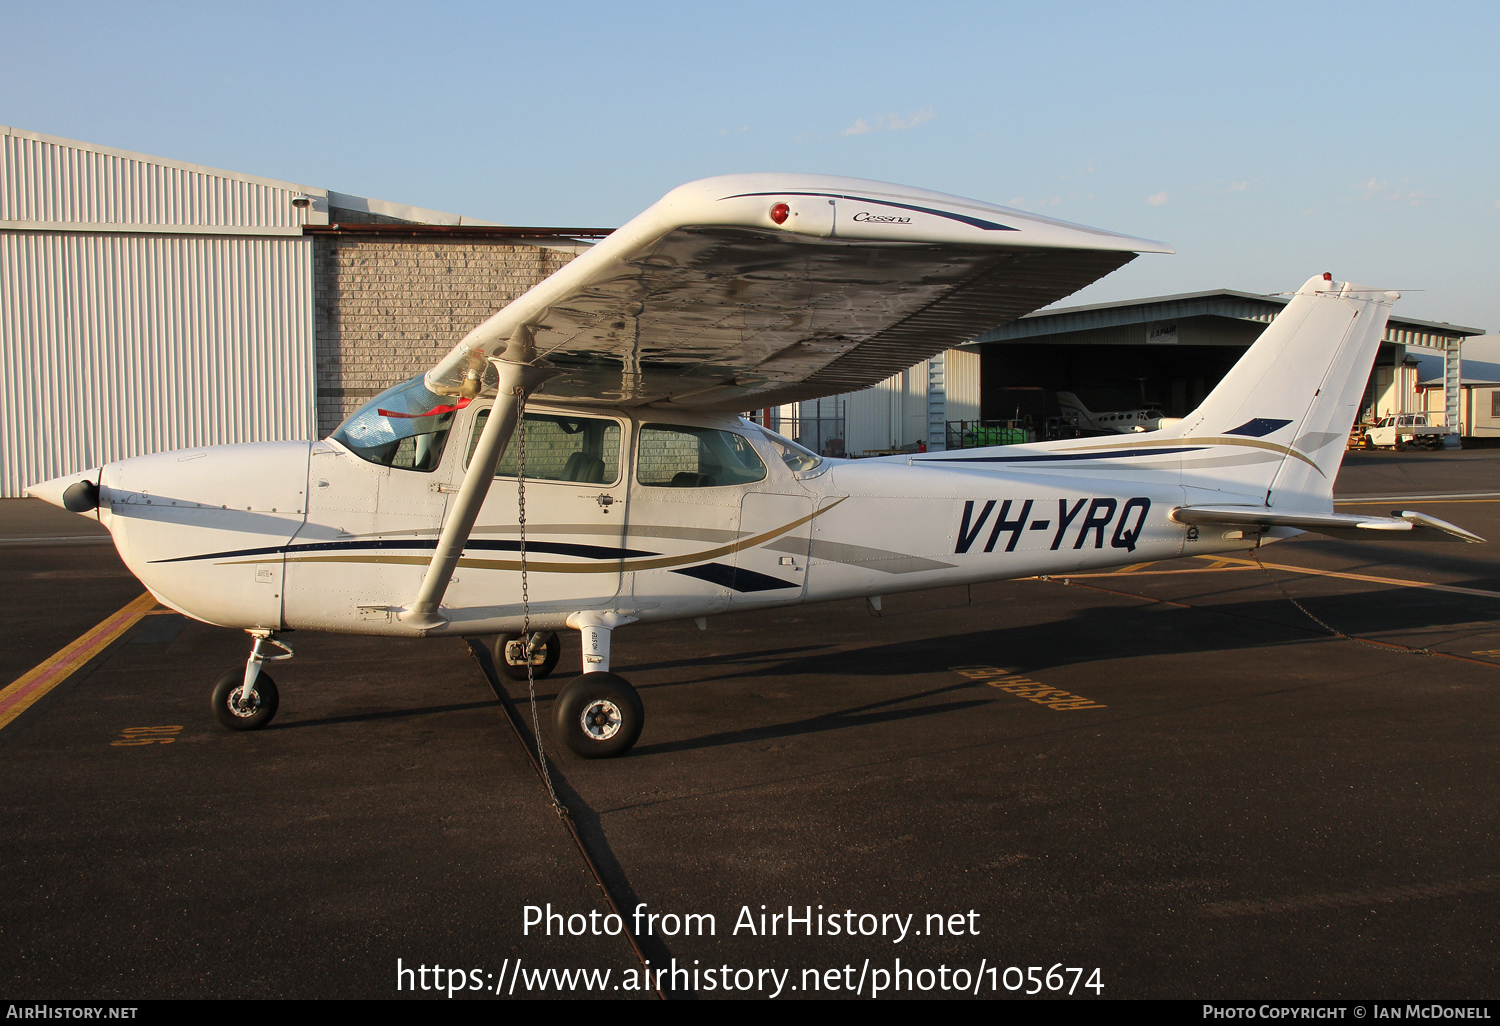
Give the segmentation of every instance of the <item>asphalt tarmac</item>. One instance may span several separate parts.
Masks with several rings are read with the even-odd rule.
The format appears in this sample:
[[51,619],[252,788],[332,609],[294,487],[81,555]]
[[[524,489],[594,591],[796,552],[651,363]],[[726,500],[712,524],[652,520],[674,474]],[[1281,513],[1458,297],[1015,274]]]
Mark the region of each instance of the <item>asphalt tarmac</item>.
[[[557,995],[533,969],[610,970],[597,996],[658,996],[641,978],[642,960],[699,974],[660,983],[670,997],[771,996],[868,996],[882,981],[925,995],[1023,996],[1030,966],[1045,997],[1493,998],[1500,918],[1500,449],[1463,452],[1350,454],[1339,482],[1340,510],[1417,508],[1498,540],[1495,544],[1351,543],[1306,536],[1262,549],[1263,571],[1246,554],[1126,567],[1119,572],[885,597],[879,616],[862,601],[831,603],[618,631],[613,667],[639,688],[649,719],[628,758],[588,763],[548,747],[550,773],[575,829],[555,814],[516,725],[530,724],[524,684],[508,684],[504,704],[469,644],[295,634],[296,660],[273,666],[282,708],[270,730],[244,735],[221,730],[207,708],[213,679],[245,658],[244,635],[153,612],[1,732],[0,992],[15,998],[442,997],[461,968],[462,997]],[[19,500],[0,503],[0,597],[11,633],[0,670],[12,681],[135,598],[141,590],[106,544],[48,539],[90,534],[87,521]],[[625,934],[525,935],[526,906],[603,920],[611,904],[661,916],[633,948]],[[553,695],[579,670],[575,643],[536,694],[547,746]],[[1078,696],[1071,709],[1031,702],[1038,685]],[[1497,494],[1494,498],[1389,502],[1383,496]]]

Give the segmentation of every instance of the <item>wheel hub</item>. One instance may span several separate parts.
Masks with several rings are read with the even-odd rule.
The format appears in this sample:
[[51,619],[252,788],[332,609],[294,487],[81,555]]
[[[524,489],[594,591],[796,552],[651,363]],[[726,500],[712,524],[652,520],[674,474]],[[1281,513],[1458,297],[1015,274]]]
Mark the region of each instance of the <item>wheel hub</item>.
[[586,707],[579,718],[585,734],[590,738],[597,741],[609,740],[621,729],[623,717],[619,708],[616,704],[606,699],[597,699]]
[[252,688],[248,697],[242,700],[240,696],[241,689],[235,688],[229,695],[228,706],[232,714],[241,718],[249,718],[256,714],[261,705],[260,693]]

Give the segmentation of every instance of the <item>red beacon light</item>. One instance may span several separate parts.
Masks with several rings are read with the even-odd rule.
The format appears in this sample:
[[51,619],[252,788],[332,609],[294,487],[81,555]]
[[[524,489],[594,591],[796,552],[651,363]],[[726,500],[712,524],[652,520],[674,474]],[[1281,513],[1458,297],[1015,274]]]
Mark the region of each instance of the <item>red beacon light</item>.
[[773,222],[779,225],[784,224],[789,217],[790,211],[789,205],[783,202],[778,202],[771,207],[770,212],[770,217]]
[[1323,280],[1330,282],[1334,281],[1333,280],[1333,275],[1329,272],[1324,272],[1322,276]]

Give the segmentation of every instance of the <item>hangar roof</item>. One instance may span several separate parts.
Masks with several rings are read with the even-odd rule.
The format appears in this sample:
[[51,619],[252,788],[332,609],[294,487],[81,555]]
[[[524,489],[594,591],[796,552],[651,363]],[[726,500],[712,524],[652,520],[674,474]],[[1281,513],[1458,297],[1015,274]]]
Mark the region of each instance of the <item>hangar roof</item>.
[[[520,231],[471,217],[333,191],[324,188],[241,173],[0,125],[0,229],[19,230],[300,236],[306,228],[330,227],[330,213],[343,212],[459,234],[590,237],[605,233],[599,229],[535,229]],[[363,224],[354,230],[378,231],[385,225]]]
[[[1043,340],[1045,336],[1201,316],[1214,316],[1267,323],[1290,301],[1290,295],[1269,295],[1220,289],[1207,291],[1039,311],[975,337],[974,343]],[[1393,316],[1389,321],[1385,341],[1404,344],[1440,348],[1444,340],[1485,334],[1484,329]]]

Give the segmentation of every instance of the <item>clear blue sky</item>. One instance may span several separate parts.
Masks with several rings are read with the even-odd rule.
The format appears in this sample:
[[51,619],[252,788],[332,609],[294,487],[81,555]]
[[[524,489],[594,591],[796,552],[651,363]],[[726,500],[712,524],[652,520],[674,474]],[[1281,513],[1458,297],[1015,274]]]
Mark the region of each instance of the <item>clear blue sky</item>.
[[755,169],[824,172],[899,182],[1011,205],[1174,244],[1177,257],[1145,257],[1066,302],[1096,302],[1225,286],[1254,292],[1292,289],[1315,272],[1408,292],[1399,313],[1500,329],[1500,150],[1496,59],[1500,3],[1249,3],[646,3],[88,4],[5,0],[6,54],[0,61],[0,124],[519,225],[616,226],[682,181]]

